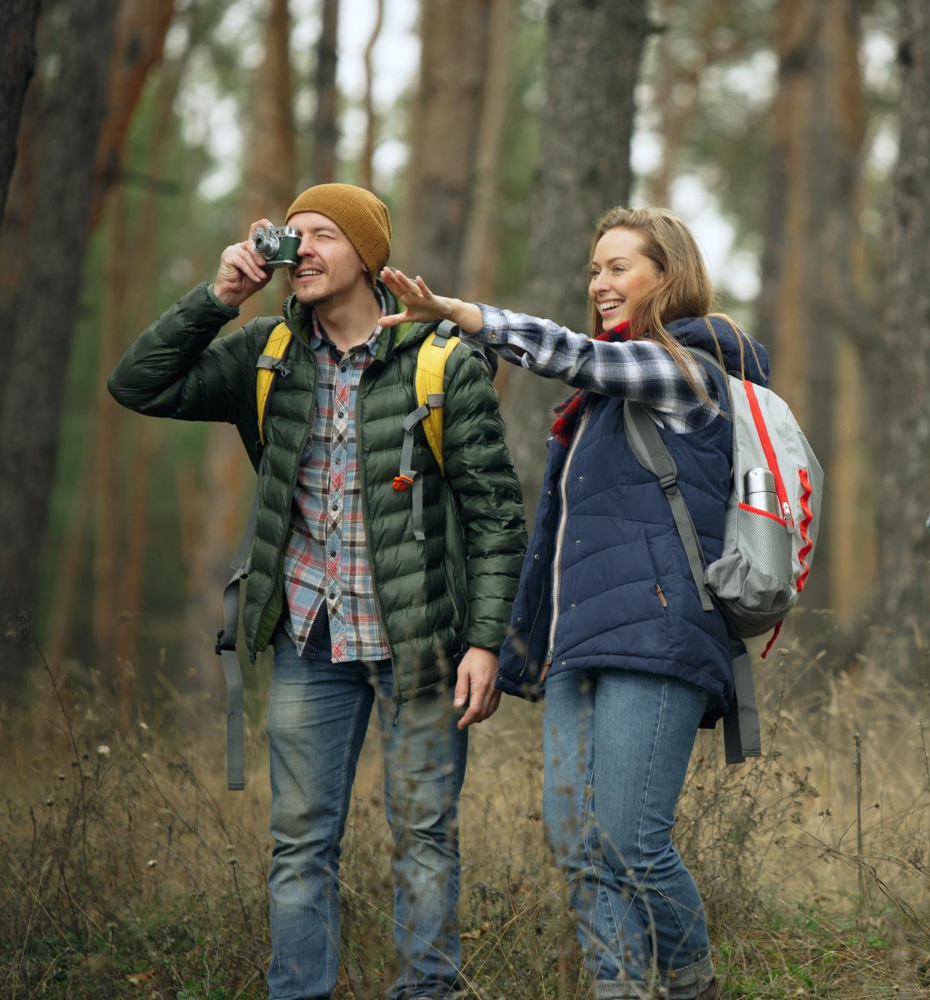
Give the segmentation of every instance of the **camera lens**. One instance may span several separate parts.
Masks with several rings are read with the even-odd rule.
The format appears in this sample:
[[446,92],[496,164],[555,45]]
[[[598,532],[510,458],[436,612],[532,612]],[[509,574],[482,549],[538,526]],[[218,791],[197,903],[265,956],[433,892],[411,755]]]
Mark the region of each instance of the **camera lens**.
[[280,243],[279,239],[275,236],[259,234],[257,233],[252,241],[256,252],[268,259],[272,259],[277,253]]

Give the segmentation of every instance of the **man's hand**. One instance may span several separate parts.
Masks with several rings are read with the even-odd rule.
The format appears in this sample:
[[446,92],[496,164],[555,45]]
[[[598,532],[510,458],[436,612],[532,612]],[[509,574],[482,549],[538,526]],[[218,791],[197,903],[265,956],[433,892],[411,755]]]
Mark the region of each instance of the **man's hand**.
[[475,304],[464,302],[458,299],[434,295],[421,277],[411,280],[400,270],[385,267],[379,275],[395,297],[405,308],[404,312],[381,317],[381,326],[392,326],[409,321],[422,322],[450,319],[466,333],[476,333],[482,329],[483,321],[480,310]]
[[494,687],[498,666],[498,655],[487,650],[477,647],[470,647],[459,664],[454,695],[454,706],[460,709],[468,703],[468,707],[458,723],[458,729],[464,729],[474,723],[480,722],[490,717],[498,709],[501,692]]
[[253,294],[266,286],[273,276],[273,270],[264,268],[265,259],[254,251],[252,237],[258,227],[270,227],[274,224],[265,218],[250,225],[249,240],[227,247],[221,256],[219,268],[213,287],[213,291],[219,301],[230,307],[238,307]]

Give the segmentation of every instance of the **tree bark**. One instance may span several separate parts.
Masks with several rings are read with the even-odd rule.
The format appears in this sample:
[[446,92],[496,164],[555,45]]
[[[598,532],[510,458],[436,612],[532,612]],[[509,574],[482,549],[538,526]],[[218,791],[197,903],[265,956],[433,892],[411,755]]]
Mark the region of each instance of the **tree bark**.
[[[857,0],[829,0],[816,4],[793,0],[777,6],[780,82],[774,105],[762,290],[758,307],[758,336],[773,349],[773,387],[786,398],[807,433],[825,471],[827,495],[818,542],[817,564],[805,590],[804,607],[809,610],[837,608],[847,620],[863,596],[869,580],[855,560],[863,549],[838,533],[850,529],[851,504],[861,511],[867,494],[854,456],[845,448],[867,430],[855,423],[860,410],[854,397],[859,381],[857,353],[845,339],[850,334],[841,317],[866,309],[854,279],[855,258],[862,239],[859,223],[860,179],[865,110],[857,57],[860,33]],[[819,622],[810,627],[825,635]]]
[[930,531],[926,528],[930,505],[930,409],[930,289],[926,277],[926,261],[930,252],[930,103],[930,8],[921,0],[904,0],[898,62],[901,80],[899,157],[893,176],[888,228],[887,272],[884,281],[884,315],[869,369],[876,399],[869,409],[872,426],[879,436],[877,524],[880,539],[875,623],[881,632],[872,645],[892,671],[924,683],[928,664],[928,624],[930,620],[930,580],[928,574]]
[[311,176],[313,184],[334,182],[338,165],[336,151],[339,138],[338,119],[338,94],[336,82],[337,66],[337,37],[339,13],[339,0],[323,0],[321,32],[318,47],[316,78],[317,110],[314,124],[313,165]]
[[[634,110],[634,92],[648,27],[645,0],[623,3],[612,0],[564,0],[549,7],[545,78],[547,86],[533,212],[531,266],[525,308],[582,332],[589,327],[584,271],[596,221],[609,207],[628,201],[631,183],[630,148]],[[551,405],[569,393],[565,386],[515,369],[510,381],[505,415],[512,430],[508,438],[530,507],[535,505],[544,464],[546,428],[552,419]]]
[[374,189],[373,160],[377,139],[378,124],[373,95],[374,85],[374,50],[383,25],[384,11],[384,0],[376,0],[376,14],[375,23],[364,51],[365,83],[364,104],[366,120],[366,129],[361,166],[362,186],[370,190]]
[[488,61],[482,96],[469,213],[463,241],[460,295],[467,300],[488,301],[494,299],[499,257],[499,236],[495,231],[497,223],[510,79],[510,66],[514,11],[512,0],[492,0],[490,15]]
[[[9,354],[0,420],[0,482],[16,486],[0,490],[0,581],[0,621],[4,623],[21,612],[34,617],[39,560],[54,472],[63,386],[78,300],[94,185],[94,162],[107,108],[108,63],[99,56],[113,47],[117,0],[87,0],[69,7],[68,44],[63,50],[59,77],[43,119],[44,142],[39,157],[37,189],[42,192],[23,249],[27,262],[12,300],[0,303],[3,330],[20,329]],[[9,693],[18,686],[24,667],[23,650],[0,637],[0,689]]]
[[0,8],[0,221],[3,217],[6,198],[16,158],[17,136],[27,88],[34,71],[36,58],[35,34],[41,0],[8,0]]
[[419,88],[412,112],[411,150],[402,220],[394,258],[404,270],[423,274],[437,291],[458,295],[465,228],[468,220],[481,122],[481,101],[488,64],[491,0],[432,0],[421,8],[421,59]]
[[141,96],[143,86],[152,67],[161,62],[165,38],[174,14],[175,0],[122,0],[118,22],[116,43],[111,59],[107,114],[96,152],[94,171],[94,190],[90,218],[90,230],[94,229],[101,213],[107,192],[119,178],[123,162],[123,146],[133,114]]
[[[208,429],[204,481],[205,502],[198,507],[197,545],[192,549],[185,645],[189,672],[197,676],[193,686],[219,691],[222,685],[221,661],[214,654],[215,635],[222,618],[221,596],[229,575],[229,565],[245,523],[249,496],[256,482],[237,435],[228,425],[214,425]],[[251,222],[261,218],[282,218],[296,191],[296,142],[291,110],[292,78],[289,54],[290,25],[287,0],[271,0],[265,28],[265,58],[256,78],[250,128],[252,155],[246,166],[243,239]],[[282,275],[244,303],[235,324],[240,327],[256,316],[280,313],[286,286]]]

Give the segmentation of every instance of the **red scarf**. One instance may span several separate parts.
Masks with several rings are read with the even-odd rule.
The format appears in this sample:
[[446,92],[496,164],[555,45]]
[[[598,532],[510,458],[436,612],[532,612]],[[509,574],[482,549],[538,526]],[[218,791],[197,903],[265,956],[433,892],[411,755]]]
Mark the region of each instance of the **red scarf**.
[[[569,446],[580,413],[589,396],[588,391],[578,389],[569,398],[558,405],[554,411],[558,416],[551,426],[550,431],[557,440],[565,447]],[[632,334],[630,330],[630,321],[626,321],[613,329],[599,333],[595,339],[602,341],[626,341],[632,339]]]

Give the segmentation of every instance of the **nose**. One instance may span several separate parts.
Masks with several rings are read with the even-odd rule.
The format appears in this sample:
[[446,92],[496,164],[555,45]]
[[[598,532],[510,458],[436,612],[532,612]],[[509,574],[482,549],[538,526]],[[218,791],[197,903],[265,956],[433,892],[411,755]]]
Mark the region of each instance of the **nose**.
[[604,272],[600,272],[599,274],[591,278],[589,285],[589,296],[593,298],[597,296],[600,291],[608,290],[609,288]]
[[315,246],[313,238],[310,234],[306,233],[302,235],[298,250],[298,255],[301,257],[310,257],[314,255],[315,251]]

